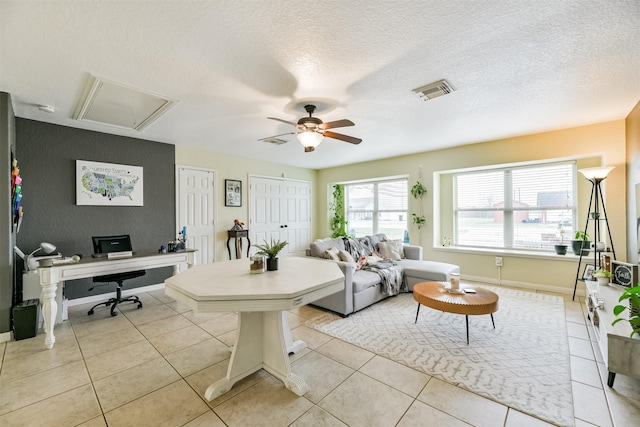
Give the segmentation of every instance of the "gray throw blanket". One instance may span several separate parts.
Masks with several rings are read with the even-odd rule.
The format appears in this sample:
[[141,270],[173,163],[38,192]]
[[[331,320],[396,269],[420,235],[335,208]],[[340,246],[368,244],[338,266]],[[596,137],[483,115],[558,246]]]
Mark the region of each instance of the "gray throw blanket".
[[367,237],[363,237],[361,238],[345,238],[344,240],[345,248],[352,256],[356,262],[363,256],[368,256],[373,253],[374,249]]
[[401,268],[392,260],[383,260],[374,264],[362,266],[362,269],[377,273],[381,277],[382,291],[383,293],[390,296],[396,295],[407,290],[406,282]]

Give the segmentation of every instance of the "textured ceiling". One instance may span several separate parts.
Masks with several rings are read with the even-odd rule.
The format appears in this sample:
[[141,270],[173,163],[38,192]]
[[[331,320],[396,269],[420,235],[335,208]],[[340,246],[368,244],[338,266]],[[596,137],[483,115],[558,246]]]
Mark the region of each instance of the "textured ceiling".
[[[289,1],[285,0],[189,1],[16,1],[0,0],[0,90],[12,94],[16,116],[69,126],[181,145],[186,145],[310,168],[320,168],[625,118],[640,99],[640,1],[632,0],[359,1]],[[77,121],[71,118],[91,75],[178,100],[178,104],[142,132]],[[305,115],[302,105],[317,100],[317,116],[325,121],[348,118],[357,125],[335,131],[364,139],[358,146],[326,138],[314,152],[306,154],[294,135],[282,137],[290,142],[276,147],[257,140],[296,129],[266,117],[295,121]],[[445,77],[457,91],[424,103],[411,90]],[[54,114],[39,111],[39,104],[54,106]]]

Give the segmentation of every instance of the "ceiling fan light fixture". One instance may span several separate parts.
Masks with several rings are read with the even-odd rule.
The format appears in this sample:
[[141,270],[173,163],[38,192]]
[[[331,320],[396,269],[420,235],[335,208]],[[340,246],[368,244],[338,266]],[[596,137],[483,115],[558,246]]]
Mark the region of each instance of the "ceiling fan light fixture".
[[305,148],[305,152],[310,152],[315,150],[315,147],[317,147],[323,139],[323,134],[319,133],[312,130],[305,130],[297,134],[298,139]]

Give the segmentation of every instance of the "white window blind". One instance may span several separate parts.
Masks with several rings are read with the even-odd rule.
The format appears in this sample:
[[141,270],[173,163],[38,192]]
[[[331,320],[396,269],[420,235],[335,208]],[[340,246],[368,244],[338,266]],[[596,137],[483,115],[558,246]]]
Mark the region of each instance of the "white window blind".
[[454,215],[455,231],[454,244],[461,246],[552,251],[554,245],[564,238],[565,243],[570,240],[574,230],[575,208],[575,191],[576,169],[575,162],[532,165],[459,173],[454,175]]
[[345,185],[345,202],[348,223],[347,227],[349,234],[357,237],[379,233],[385,233],[389,239],[403,239],[407,228],[408,194],[406,179],[387,181],[379,181]]

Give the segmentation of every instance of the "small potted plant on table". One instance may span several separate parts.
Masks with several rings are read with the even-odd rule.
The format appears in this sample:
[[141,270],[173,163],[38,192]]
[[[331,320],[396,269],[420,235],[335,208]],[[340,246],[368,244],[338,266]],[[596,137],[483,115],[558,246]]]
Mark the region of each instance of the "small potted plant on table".
[[597,280],[599,286],[600,285],[608,285],[611,277],[612,277],[612,273],[610,271],[602,269],[598,269],[593,273],[593,277]]
[[274,271],[278,270],[278,260],[277,256],[280,251],[289,243],[285,241],[276,240],[272,238],[269,244],[265,239],[263,245],[254,245],[258,250],[257,255],[263,255],[267,257],[267,271]]

